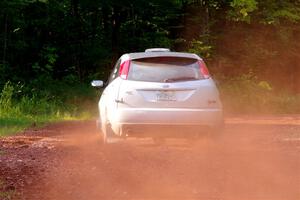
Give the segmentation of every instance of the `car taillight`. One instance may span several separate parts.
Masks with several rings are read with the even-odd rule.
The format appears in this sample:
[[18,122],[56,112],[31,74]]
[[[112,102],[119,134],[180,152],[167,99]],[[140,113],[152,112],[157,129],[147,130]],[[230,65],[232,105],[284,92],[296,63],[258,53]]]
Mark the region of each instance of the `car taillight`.
[[119,71],[119,76],[124,79],[127,79],[130,66],[130,60],[126,60],[128,61],[123,61],[125,62],[121,63]]
[[208,69],[206,65],[203,60],[200,60],[198,61],[201,74],[203,75],[205,79],[206,79],[210,78],[210,74]]

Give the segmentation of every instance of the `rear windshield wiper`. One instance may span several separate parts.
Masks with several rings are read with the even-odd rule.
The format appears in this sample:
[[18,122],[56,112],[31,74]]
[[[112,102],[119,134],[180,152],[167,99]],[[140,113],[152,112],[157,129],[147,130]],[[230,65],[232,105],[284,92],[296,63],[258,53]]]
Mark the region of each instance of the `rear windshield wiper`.
[[183,81],[194,80],[198,80],[198,78],[192,77],[175,77],[177,78],[172,78],[164,79],[164,82],[170,82]]

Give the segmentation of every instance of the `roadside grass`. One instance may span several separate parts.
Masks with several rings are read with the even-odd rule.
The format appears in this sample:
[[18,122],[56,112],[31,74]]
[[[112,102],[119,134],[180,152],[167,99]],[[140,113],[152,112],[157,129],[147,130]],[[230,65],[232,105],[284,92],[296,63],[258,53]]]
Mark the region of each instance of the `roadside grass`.
[[[1,117],[0,120],[0,137],[2,136],[6,136],[14,134],[18,132],[22,132],[23,131],[27,128],[33,126],[41,126],[46,123],[55,121],[57,120],[51,119],[44,119],[36,118],[36,119],[29,117],[21,116],[23,117],[18,116],[14,117],[10,116],[12,117]],[[57,121],[59,120],[58,118]]]
[[223,104],[225,114],[300,114],[300,94],[293,94],[292,92],[279,90],[274,89],[271,84],[266,81],[259,80],[255,77],[246,74],[241,76],[230,79],[226,79],[220,82],[219,86],[221,97]]
[[[77,87],[75,92],[69,88],[65,91],[57,92],[56,96],[50,95],[51,91],[47,89],[47,94],[38,95],[36,94],[30,96],[26,95],[21,95],[17,93],[16,87],[9,82],[7,82],[4,86],[0,94],[0,137],[10,135],[24,130],[29,127],[39,127],[47,123],[68,120],[84,120],[92,118],[95,113],[96,102],[95,95],[85,88],[82,89]],[[89,94],[89,97],[84,95]],[[63,85],[57,85],[61,87]]]
[[22,118],[6,117],[0,117],[0,137],[5,135],[9,135],[14,133],[19,132],[23,130],[30,125],[31,121],[25,118],[26,119]]
[[65,112],[63,113],[58,113],[55,115],[41,115],[33,116],[27,115],[23,116],[17,115],[19,116],[0,117],[0,137],[2,136],[6,136],[21,132],[30,127],[41,127],[46,124],[49,123],[61,121],[78,120],[86,120],[92,118],[93,116],[91,113],[87,112],[83,112],[75,114],[67,113],[69,112]]

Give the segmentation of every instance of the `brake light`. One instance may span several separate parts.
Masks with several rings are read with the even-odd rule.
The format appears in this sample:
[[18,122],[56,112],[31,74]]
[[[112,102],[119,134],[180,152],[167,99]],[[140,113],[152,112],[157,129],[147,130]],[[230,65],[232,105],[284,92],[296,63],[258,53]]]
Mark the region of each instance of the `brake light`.
[[124,61],[123,63],[121,63],[119,71],[119,76],[124,79],[127,79],[129,71],[130,65],[130,60],[128,60]]
[[200,60],[198,61],[201,74],[203,75],[205,79],[206,79],[210,78],[210,74],[208,69],[204,61],[202,60]]

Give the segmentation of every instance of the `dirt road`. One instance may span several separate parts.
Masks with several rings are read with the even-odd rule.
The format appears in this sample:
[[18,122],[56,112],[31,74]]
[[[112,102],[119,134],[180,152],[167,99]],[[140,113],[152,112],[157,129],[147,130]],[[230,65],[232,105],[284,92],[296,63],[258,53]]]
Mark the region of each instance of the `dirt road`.
[[139,140],[131,139],[106,147],[99,143],[99,135],[94,122],[71,122],[52,125],[39,130],[32,130],[18,136],[0,139],[0,181],[2,178],[2,196],[0,192],[0,199],[10,199],[14,194],[14,199],[100,200],[104,199],[139,200],[198,200],[202,199],[209,200],[300,200],[300,116],[281,116],[281,117],[227,118],[224,135],[216,141],[203,138],[196,142],[190,143],[184,140],[168,140],[165,145],[155,146],[151,140]]

